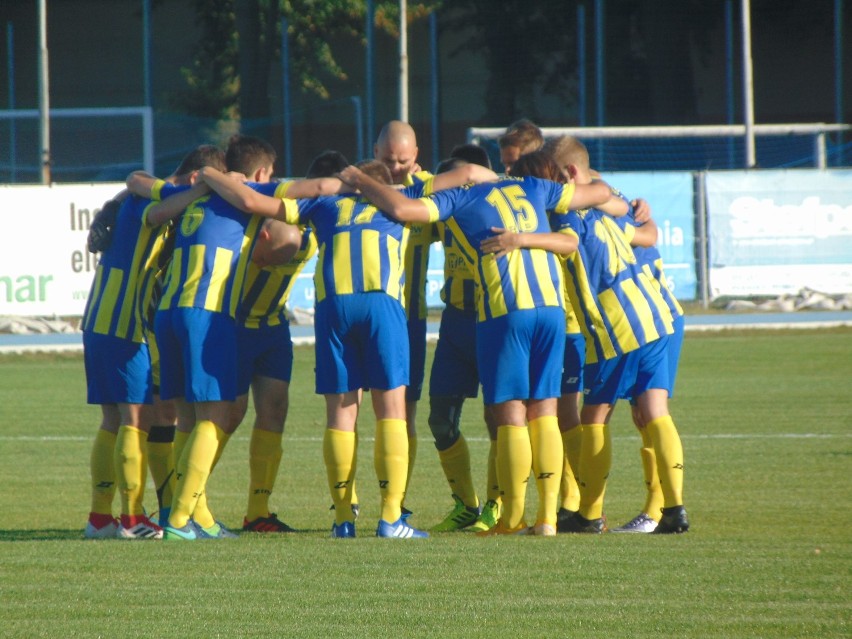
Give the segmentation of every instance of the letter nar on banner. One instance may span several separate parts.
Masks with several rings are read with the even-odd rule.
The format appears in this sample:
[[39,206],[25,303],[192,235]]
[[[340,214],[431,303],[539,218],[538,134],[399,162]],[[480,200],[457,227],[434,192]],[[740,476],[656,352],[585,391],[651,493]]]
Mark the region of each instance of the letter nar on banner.
[[86,241],[89,225],[105,201],[113,197],[123,188],[123,184],[88,184],[53,186],[0,186],[0,219],[3,231],[0,235],[0,316],[82,316],[98,258],[86,250]]

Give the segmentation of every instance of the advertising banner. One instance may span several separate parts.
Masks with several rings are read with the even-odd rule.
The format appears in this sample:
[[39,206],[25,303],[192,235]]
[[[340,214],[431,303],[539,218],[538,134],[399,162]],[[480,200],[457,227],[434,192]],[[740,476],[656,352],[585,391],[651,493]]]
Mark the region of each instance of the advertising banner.
[[0,304],[0,315],[39,316],[82,316],[98,258],[85,249],[89,224],[104,202],[123,190],[123,183],[40,186],[0,186]]
[[852,170],[798,170],[744,171],[706,174],[709,248],[709,280],[711,297],[795,294],[806,288],[829,294],[852,293]]
[[655,172],[650,173],[614,173],[601,175],[606,182],[623,193],[630,200],[641,198],[647,200],[651,208],[653,218],[659,228],[657,245],[663,260],[667,281],[678,300],[697,300],[697,263],[695,245],[693,174],[686,172]]

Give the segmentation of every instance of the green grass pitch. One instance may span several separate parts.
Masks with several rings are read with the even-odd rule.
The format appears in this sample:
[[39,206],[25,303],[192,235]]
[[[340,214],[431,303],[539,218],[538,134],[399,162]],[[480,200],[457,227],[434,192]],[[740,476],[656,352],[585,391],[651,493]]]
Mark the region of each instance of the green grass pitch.
[[[479,538],[467,533],[440,534],[423,541],[378,540],[373,536],[379,500],[372,463],[373,415],[368,403],[361,417],[358,486],[362,508],[357,540],[328,539],[331,517],[321,449],[325,403],[313,393],[313,351],[297,347],[284,454],[272,503],[282,519],[304,532],[285,536],[245,535],[236,540],[183,543],[84,541],[81,536],[89,504],[88,457],[100,410],[86,405],[83,365],[80,355],[25,355],[0,357],[0,637],[338,637],[348,639],[387,636],[459,638],[618,637],[852,637],[852,329],[687,334],[672,412],[683,438],[686,458],[685,498],[693,529],[683,536],[561,535],[556,538]],[[613,417],[614,461],[604,510],[612,526],[632,518],[644,502],[638,440],[625,405]],[[437,524],[452,504],[426,425],[428,403],[423,401],[418,419],[419,451],[407,502],[421,528]],[[230,443],[208,486],[211,508],[226,524],[239,528],[247,498],[249,417]],[[478,488],[483,491],[487,443],[479,399],[467,402],[462,427],[469,441]],[[157,503],[150,487],[145,501],[153,511]],[[536,499],[531,486],[527,506],[532,513]]]

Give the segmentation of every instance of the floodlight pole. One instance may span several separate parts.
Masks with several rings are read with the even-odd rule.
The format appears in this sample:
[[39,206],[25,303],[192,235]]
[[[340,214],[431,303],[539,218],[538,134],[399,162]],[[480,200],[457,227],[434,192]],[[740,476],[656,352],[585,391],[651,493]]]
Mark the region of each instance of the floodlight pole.
[[408,63],[407,40],[407,4],[406,0],[400,0],[399,4],[400,8],[400,23],[399,56],[400,71],[399,80],[399,121],[408,122]]
[[39,35],[38,82],[40,133],[40,148],[41,184],[47,184],[51,183],[51,170],[49,106],[48,57],[46,15],[46,0],[38,0]]
[[750,8],[750,0],[741,0],[742,32],[743,49],[742,54],[743,76],[744,112],[745,136],[745,152],[746,168],[755,168],[756,164],[755,138],[754,131],[754,108],[752,62]]

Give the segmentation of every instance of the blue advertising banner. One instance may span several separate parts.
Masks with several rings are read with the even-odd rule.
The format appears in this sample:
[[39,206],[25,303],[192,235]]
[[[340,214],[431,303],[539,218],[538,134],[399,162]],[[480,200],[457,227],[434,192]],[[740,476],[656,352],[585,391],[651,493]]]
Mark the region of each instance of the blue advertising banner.
[[629,199],[641,198],[647,200],[659,230],[657,246],[663,259],[667,279],[674,294],[680,300],[697,300],[697,263],[695,245],[694,199],[692,174],[687,172],[654,172],[650,173],[618,173],[602,174],[603,179],[613,187],[619,190]]
[[852,293],[852,170],[796,170],[708,173],[706,178],[709,248],[709,278],[711,297],[794,294],[806,288],[830,294]]

